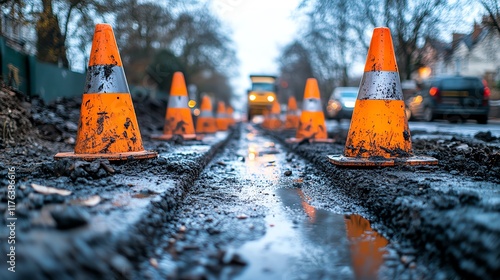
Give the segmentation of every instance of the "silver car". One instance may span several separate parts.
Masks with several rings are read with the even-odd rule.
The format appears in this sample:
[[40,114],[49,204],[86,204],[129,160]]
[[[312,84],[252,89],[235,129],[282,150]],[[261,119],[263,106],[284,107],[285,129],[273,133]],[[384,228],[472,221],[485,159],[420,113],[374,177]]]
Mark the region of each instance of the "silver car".
[[329,100],[326,108],[326,112],[327,118],[339,120],[344,119],[351,119],[354,107],[356,102],[359,89],[358,87],[337,87],[333,92]]

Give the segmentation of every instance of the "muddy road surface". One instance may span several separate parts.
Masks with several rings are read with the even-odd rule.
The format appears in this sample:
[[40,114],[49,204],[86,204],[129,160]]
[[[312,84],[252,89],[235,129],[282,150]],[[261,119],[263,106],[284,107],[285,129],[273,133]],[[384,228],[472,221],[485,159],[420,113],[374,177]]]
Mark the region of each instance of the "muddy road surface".
[[[500,229],[495,221],[499,216],[498,161],[473,155],[491,149],[498,153],[498,143],[482,143],[476,139],[420,140],[415,143],[416,152],[429,153],[443,161],[438,166],[381,168],[352,170],[334,167],[326,159],[326,154],[340,152],[343,144],[286,144],[285,139],[294,133],[257,130],[254,126],[245,125],[239,140],[234,140],[205,170],[190,192],[188,198],[159,238],[159,244],[168,244],[162,249],[157,248],[141,265],[137,275],[153,278],[169,277],[191,279],[203,278],[242,279],[444,279],[476,278],[494,279],[499,267],[499,247]],[[472,157],[466,162],[461,162],[460,157]]]
[[2,213],[0,279],[352,279],[497,279],[500,271],[500,140],[495,131],[484,130],[465,134],[449,132],[445,135],[425,129],[412,130],[414,154],[436,157],[440,163],[436,166],[349,169],[332,166],[326,155],[342,154],[347,130],[345,126],[331,127],[329,135],[335,143],[326,144],[303,142],[289,145],[285,140],[296,135],[293,131],[267,131],[258,125],[242,123],[230,130],[196,141],[154,142],[149,137],[162,131],[165,105],[155,103],[135,105],[145,149],[158,151],[158,158],[139,161],[112,162],[106,161],[85,162],[71,159],[54,161],[53,154],[73,150],[79,106],[78,100],[63,100],[47,105],[35,100],[28,100],[15,92],[0,91],[2,115],[0,176],[5,179],[0,190],[0,209]]
[[232,140],[223,152],[213,160],[193,186],[171,223],[166,225],[156,248],[150,248],[153,253],[138,270],[137,278],[231,279],[376,279],[381,266],[387,272],[410,279],[417,267],[414,262],[411,269],[405,269],[386,239],[371,228],[370,222],[358,214],[363,211],[340,193],[329,196],[332,202],[328,211],[311,205],[313,199],[302,190],[306,187],[324,186],[333,184],[308,162],[295,155],[252,126],[246,124],[240,138]]

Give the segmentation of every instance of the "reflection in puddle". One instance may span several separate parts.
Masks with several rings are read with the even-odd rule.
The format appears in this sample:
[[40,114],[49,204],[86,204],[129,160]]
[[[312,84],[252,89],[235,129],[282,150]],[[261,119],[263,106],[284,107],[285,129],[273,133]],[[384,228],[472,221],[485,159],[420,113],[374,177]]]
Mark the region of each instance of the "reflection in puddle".
[[316,208],[310,204],[312,199],[305,194],[301,188],[290,188],[291,185],[302,185],[304,178],[284,177],[285,168],[281,165],[286,159],[280,145],[260,137],[258,131],[251,131],[247,135],[247,144],[239,152],[248,154],[248,159],[241,170],[241,177],[249,183],[240,192],[241,198],[257,197],[258,203],[268,209],[265,219],[266,230],[264,236],[256,240],[248,242],[238,249],[239,255],[249,263],[236,278],[241,279],[377,279],[379,269],[383,262],[384,249],[389,242],[372,230],[369,221],[358,215],[344,215]]
[[280,152],[276,149],[274,142],[267,142],[262,146],[255,144],[249,144],[248,151],[248,158],[251,162],[252,161],[256,160],[257,157],[261,156],[277,154]]
[[388,243],[386,239],[373,230],[370,225],[369,221],[358,215],[346,215],[345,220],[347,235],[350,242],[351,259],[356,279],[371,279],[376,278],[379,269],[383,262],[383,257],[387,252],[385,249]]
[[250,144],[248,150],[248,157],[250,161],[253,161],[258,157],[259,153],[257,145],[253,144]]
[[279,188],[274,191],[281,203],[266,204],[269,208],[269,213],[266,219],[266,223],[273,226],[268,228],[262,238],[245,244],[239,251],[244,259],[249,260],[249,265],[238,278],[243,279],[273,279],[277,278],[288,279],[313,279],[324,278],[347,279],[377,279],[379,269],[383,262],[384,248],[389,242],[371,229],[369,221],[358,215],[343,215],[316,208],[309,204],[310,198],[299,188]]
[[309,218],[309,220],[311,223],[315,223],[316,217],[316,209],[307,202],[311,199],[309,197],[305,196],[302,190],[297,188],[298,189],[295,189],[297,192],[302,201],[301,204],[305,212]]

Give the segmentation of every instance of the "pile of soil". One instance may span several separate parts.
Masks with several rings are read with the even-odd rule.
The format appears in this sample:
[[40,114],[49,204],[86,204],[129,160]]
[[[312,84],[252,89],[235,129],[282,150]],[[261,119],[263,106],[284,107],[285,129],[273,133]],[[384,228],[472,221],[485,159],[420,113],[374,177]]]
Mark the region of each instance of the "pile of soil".
[[32,101],[32,114],[33,124],[37,129],[39,133],[39,138],[53,142],[64,142],[68,144],[74,144],[77,130],[81,103],[81,97],[69,99],[65,98],[58,99],[49,104],[45,104],[42,99],[34,98]]
[[8,87],[2,83],[0,83],[0,148],[5,148],[6,145],[12,145],[24,143],[27,141],[29,142],[34,135],[32,132],[32,124],[30,118],[30,104],[27,102],[24,94],[20,92]]
[[[413,147],[416,154],[425,154],[434,157],[439,160],[439,164],[444,170],[449,172],[453,175],[461,174],[469,176],[479,181],[488,181],[496,183],[500,183],[500,147],[493,145],[488,145],[480,141],[480,142],[469,139],[458,137],[453,137],[449,140],[437,139],[425,140],[419,139],[413,142]],[[488,139],[491,139],[491,134]]]

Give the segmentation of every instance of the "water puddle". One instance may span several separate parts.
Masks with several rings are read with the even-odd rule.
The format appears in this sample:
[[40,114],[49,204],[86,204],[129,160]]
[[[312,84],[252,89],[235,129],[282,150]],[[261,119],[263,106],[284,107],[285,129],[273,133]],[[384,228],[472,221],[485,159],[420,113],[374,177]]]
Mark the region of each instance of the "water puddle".
[[263,192],[267,192],[265,198],[260,197],[260,203],[270,209],[265,219],[266,233],[262,238],[248,242],[238,249],[238,254],[249,263],[236,279],[377,279],[379,269],[383,263],[383,258],[388,241],[371,228],[369,221],[358,215],[343,215],[313,207],[310,203],[311,198],[307,197],[300,188],[290,188],[290,183],[300,179],[283,176],[282,165],[285,161],[285,154],[277,143],[267,142],[253,133],[247,134],[248,145],[246,166],[241,175],[253,183],[240,193],[245,197],[259,195]]
[[369,221],[358,215],[346,215],[338,214],[321,209],[316,209],[307,202],[307,198],[299,188],[282,188],[275,191],[281,202],[266,218],[268,228],[263,238],[247,243],[238,250],[240,255],[249,262],[248,266],[237,279],[275,279],[281,277],[281,279],[314,279],[335,277],[337,279],[377,279],[377,273],[383,262],[383,258],[388,241],[371,228]]

